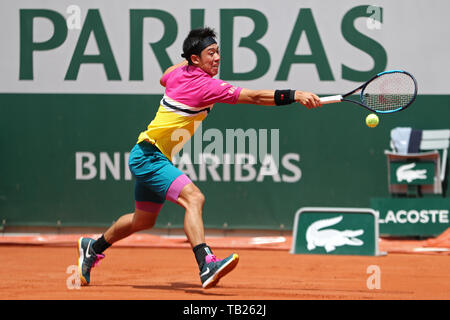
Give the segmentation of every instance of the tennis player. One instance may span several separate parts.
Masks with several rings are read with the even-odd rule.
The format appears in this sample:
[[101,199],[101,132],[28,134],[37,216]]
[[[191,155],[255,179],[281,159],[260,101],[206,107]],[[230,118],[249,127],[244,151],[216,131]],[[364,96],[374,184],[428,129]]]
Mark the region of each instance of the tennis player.
[[183,129],[192,137],[199,123],[205,119],[215,103],[270,105],[285,105],[298,102],[310,109],[321,105],[319,98],[314,93],[292,90],[252,90],[234,86],[214,77],[219,73],[220,55],[215,32],[209,28],[194,29],[189,33],[183,44],[183,55],[184,61],[167,69],[160,80],[161,85],[166,88],[157,113],[145,131],[141,132],[129,158],[129,168],[136,180],[135,187],[135,212],[123,215],[97,240],[81,237],[78,242],[79,258],[78,264],[82,285],[89,285],[91,268],[97,265],[104,256],[103,252],[114,243],[136,232],[152,228],[166,199],[185,208],[184,230],[193,250],[200,272],[200,278],[203,288],[210,288],[215,286],[221,278],[236,267],[239,257],[234,253],[223,259],[218,259],[205,241],[204,228],[202,217],[202,210],[205,198],[197,186],[181,171],[172,164],[172,158],[187,141],[180,142],[177,131]]

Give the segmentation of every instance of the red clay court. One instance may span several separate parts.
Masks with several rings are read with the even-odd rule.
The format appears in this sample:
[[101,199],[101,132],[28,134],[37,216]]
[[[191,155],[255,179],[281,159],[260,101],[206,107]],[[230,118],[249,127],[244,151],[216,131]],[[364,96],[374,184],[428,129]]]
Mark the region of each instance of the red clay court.
[[[206,239],[217,255],[223,257],[234,251],[240,255],[240,261],[236,269],[220,281],[217,287],[207,290],[201,288],[197,267],[188,243],[183,237],[168,237],[145,234],[136,234],[119,242],[106,251],[106,257],[97,268],[93,269],[91,286],[78,289],[68,289],[71,274],[67,272],[68,268],[77,263],[76,241],[79,235],[48,235],[6,236],[0,237],[0,253],[2,264],[0,271],[0,299],[5,300],[77,300],[81,299],[170,300],[349,300],[357,299],[370,300],[392,300],[431,299],[448,300],[450,296],[450,232],[448,231],[435,239],[415,241],[380,239],[380,250],[389,254],[376,257],[364,256],[300,255],[289,254],[292,237],[212,237]],[[372,265],[378,266],[380,271],[380,289],[369,289],[367,283],[370,274],[366,269]]]

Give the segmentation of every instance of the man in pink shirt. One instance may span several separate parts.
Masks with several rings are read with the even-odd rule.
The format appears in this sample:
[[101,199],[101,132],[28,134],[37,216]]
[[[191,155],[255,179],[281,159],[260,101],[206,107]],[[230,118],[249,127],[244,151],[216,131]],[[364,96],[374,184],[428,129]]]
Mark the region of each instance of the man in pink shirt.
[[204,289],[214,287],[222,277],[235,268],[240,258],[235,252],[224,259],[218,259],[206,244],[202,216],[202,210],[205,197],[187,176],[172,164],[172,159],[189,139],[180,140],[180,131],[192,137],[197,127],[212,110],[214,103],[272,105],[285,105],[298,102],[310,109],[321,105],[319,97],[312,93],[295,90],[252,90],[234,86],[214,77],[219,73],[220,57],[215,32],[209,28],[191,30],[183,45],[183,56],[186,60],[167,69],[159,81],[166,89],[155,118],[151,121],[146,130],[140,133],[136,144],[130,153],[129,162],[130,170],[136,179],[135,190],[135,212],[124,215],[97,240],[81,237],[78,242],[79,256],[79,269],[82,285],[90,284],[90,271],[104,256],[103,251],[116,242],[136,232],[153,227],[165,200],[176,203],[185,209],[184,231],[190,243],[200,270],[200,279]]

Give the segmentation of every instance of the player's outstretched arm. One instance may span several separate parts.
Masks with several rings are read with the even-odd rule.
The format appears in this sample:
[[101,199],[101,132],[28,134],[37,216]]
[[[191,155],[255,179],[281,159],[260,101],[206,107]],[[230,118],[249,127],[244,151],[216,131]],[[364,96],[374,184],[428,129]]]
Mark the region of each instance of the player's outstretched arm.
[[243,88],[240,93],[237,103],[246,104],[251,104],[271,106],[277,105],[288,104],[295,102],[297,102],[303,105],[309,109],[317,107],[322,105],[322,104],[318,96],[310,92],[306,92],[297,90],[296,89],[294,93],[293,90],[254,90]]

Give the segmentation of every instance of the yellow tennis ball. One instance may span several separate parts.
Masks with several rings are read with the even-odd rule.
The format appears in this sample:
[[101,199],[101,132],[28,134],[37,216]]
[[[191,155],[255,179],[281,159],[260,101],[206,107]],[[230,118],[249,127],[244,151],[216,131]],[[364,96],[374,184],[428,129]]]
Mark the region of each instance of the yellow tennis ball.
[[367,126],[373,128],[377,126],[379,122],[379,119],[377,115],[372,113],[373,114],[369,114],[366,118],[366,122]]

